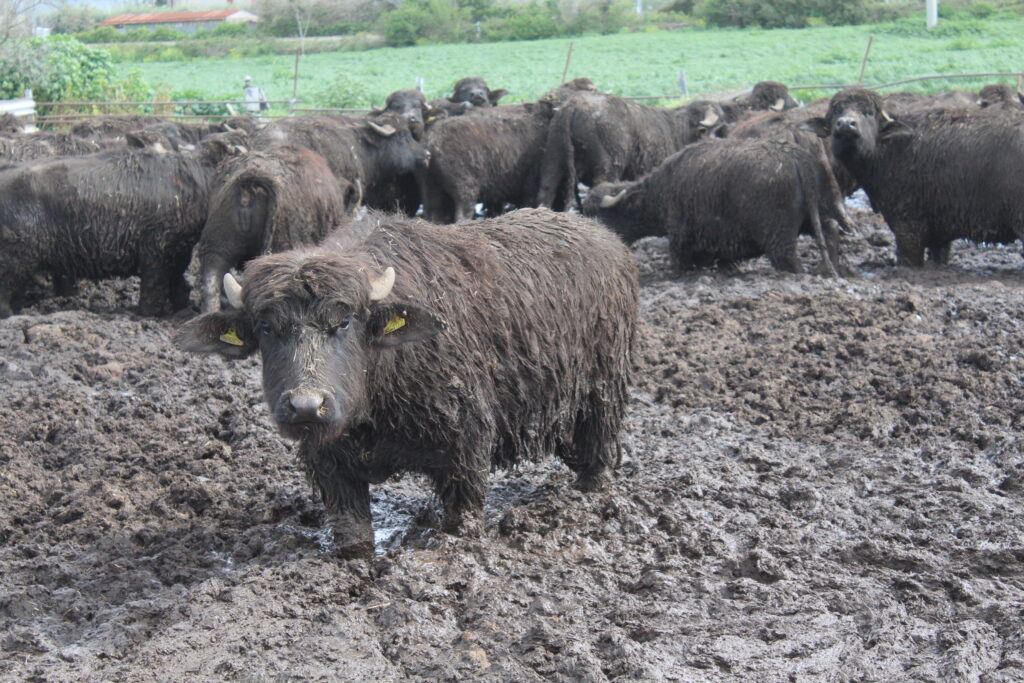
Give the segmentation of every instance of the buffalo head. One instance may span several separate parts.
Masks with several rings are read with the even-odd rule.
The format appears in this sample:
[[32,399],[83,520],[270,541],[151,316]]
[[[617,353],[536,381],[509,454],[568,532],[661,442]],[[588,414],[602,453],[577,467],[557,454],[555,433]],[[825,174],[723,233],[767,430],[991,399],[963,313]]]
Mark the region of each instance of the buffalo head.
[[223,284],[232,310],[203,314],[186,323],[177,334],[176,343],[190,352],[220,355],[229,359],[244,358],[258,351],[262,357],[264,394],[274,420],[284,437],[328,441],[369,419],[373,391],[388,391],[388,387],[371,387],[378,355],[394,347],[432,337],[443,328],[439,320],[425,308],[396,300],[394,285],[398,276],[392,267],[381,268],[368,264],[365,257],[324,250],[298,250],[265,256],[247,264],[242,286],[228,273]]

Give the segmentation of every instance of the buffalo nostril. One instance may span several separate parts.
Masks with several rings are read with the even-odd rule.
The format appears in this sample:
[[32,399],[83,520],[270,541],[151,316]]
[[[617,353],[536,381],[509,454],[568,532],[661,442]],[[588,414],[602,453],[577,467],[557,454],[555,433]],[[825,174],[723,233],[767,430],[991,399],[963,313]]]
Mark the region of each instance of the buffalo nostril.
[[311,421],[321,419],[324,405],[324,394],[317,392],[303,392],[294,394],[289,399],[289,403],[296,419]]

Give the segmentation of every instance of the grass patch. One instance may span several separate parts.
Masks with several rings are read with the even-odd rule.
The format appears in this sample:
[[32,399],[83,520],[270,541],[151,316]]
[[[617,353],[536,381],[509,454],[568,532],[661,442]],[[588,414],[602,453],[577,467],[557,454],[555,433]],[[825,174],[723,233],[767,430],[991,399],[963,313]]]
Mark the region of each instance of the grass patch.
[[[737,91],[768,78],[796,85],[855,82],[869,35],[875,38],[864,81],[869,85],[934,73],[1020,70],[1024,44],[1024,16],[1000,15],[987,18],[944,20],[935,32],[924,29],[922,16],[879,25],[766,30],[691,28],[575,38],[569,77],[590,76],[602,90],[624,95],[676,94],[680,72],[685,72],[692,95],[717,96]],[[524,42],[421,46],[306,55],[301,65],[299,96],[310,103],[343,73],[347,86],[360,92],[361,98],[380,105],[393,90],[413,87],[417,77],[424,77],[428,98],[445,95],[454,81],[466,75],[483,75],[492,86],[506,88],[512,92],[506,101],[532,100],[559,83],[570,39],[560,38]],[[293,56],[267,56],[117,64],[125,73],[137,67],[148,84],[175,92],[187,90],[210,93],[241,92],[243,75],[251,75],[273,100],[292,96]],[[993,78],[975,81],[931,81],[913,87],[923,92],[955,87],[976,88]],[[828,90],[810,94],[829,95]]]

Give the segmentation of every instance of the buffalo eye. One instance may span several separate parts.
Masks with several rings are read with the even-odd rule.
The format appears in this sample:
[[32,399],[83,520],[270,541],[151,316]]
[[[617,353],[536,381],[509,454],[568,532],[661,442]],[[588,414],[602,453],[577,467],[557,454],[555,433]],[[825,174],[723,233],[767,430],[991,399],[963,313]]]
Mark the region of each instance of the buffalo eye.
[[351,323],[352,316],[344,316],[338,324],[331,327],[328,330],[331,335],[335,335],[341,331],[347,330]]
[[269,321],[261,320],[256,322],[256,330],[261,334],[265,335],[269,335],[273,333],[273,328]]

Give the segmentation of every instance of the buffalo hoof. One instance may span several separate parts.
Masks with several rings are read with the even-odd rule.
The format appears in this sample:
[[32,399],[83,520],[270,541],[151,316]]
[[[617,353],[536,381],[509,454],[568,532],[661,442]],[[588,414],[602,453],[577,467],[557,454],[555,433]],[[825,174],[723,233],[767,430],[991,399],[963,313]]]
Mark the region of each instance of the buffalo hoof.
[[359,541],[346,544],[335,544],[333,553],[337,558],[345,560],[366,559],[371,559],[374,555],[374,543],[366,541]]
[[479,515],[447,513],[444,517],[441,528],[445,533],[456,536],[476,538],[481,536],[483,532],[483,525]]
[[607,471],[602,470],[591,473],[580,473],[573,485],[576,489],[585,493],[590,493],[604,490],[610,487],[611,483],[611,478]]

